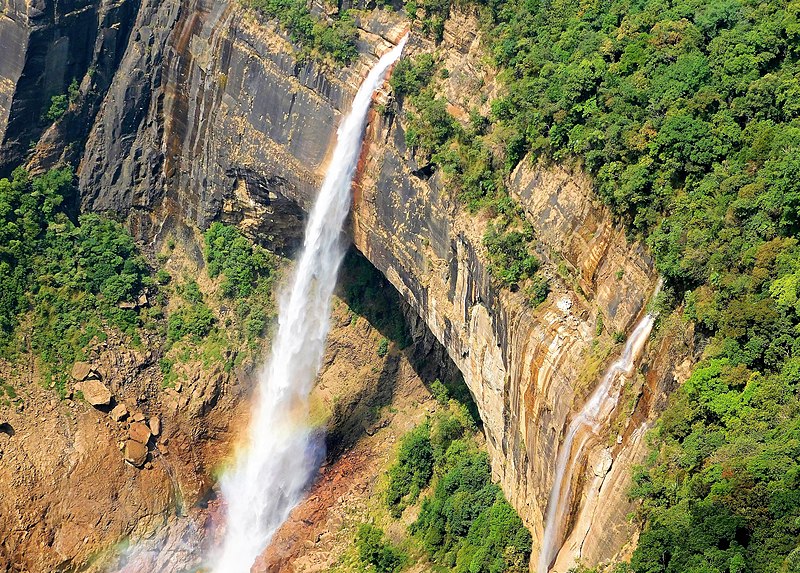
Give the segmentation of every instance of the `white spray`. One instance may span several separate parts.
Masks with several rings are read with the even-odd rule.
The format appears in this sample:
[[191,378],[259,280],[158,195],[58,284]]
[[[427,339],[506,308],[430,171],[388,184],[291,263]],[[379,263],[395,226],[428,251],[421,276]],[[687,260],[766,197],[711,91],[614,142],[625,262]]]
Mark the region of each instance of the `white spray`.
[[374,91],[382,85],[388,69],[400,56],[407,39],[407,34],[397,46],[382,57],[369,73],[356,94],[350,113],[339,127],[336,148],[306,228],[304,246],[291,283],[280,301],[278,329],[269,360],[259,379],[259,393],[249,432],[249,441],[234,467],[221,481],[221,490],[227,505],[227,522],[225,536],[214,560],[213,571],[217,573],[247,573],[275,532],[301,498],[305,487],[320,461],[321,451],[307,422],[309,394],[320,367],[329,326],[331,296],[346,246],[340,236],[351,202],[351,185],[360,153],[367,115]]
[[[554,479],[548,500],[544,526],[544,532],[537,565],[537,573],[548,573],[551,565],[556,557],[564,538],[565,518],[571,498],[572,476],[589,440],[601,430],[604,422],[615,408],[620,396],[622,385],[613,383],[621,376],[629,376],[651,332],[655,317],[648,313],[638,323],[629,337],[620,356],[608,369],[580,412],[571,422],[558,452]],[[657,294],[661,286],[660,280],[653,297]]]

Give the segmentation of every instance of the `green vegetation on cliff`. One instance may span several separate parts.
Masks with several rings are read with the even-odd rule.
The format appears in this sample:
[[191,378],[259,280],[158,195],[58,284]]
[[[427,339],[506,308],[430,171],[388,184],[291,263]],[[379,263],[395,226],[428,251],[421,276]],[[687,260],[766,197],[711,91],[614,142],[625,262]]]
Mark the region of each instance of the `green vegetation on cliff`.
[[[407,506],[415,504],[422,493],[432,485],[432,492],[422,500],[418,516],[409,530],[438,570],[465,573],[522,572],[527,570],[531,547],[531,537],[518,515],[505,499],[499,487],[492,483],[488,457],[475,443],[476,426],[468,408],[451,399],[443,411],[438,412],[428,421],[418,426],[402,438],[396,463],[389,470],[386,503],[393,518],[399,518]],[[446,397],[447,392],[442,385],[436,392]]]
[[390,81],[394,91],[403,102],[410,104],[406,116],[406,142],[413,148],[417,160],[440,169],[448,186],[471,212],[485,209],[492,218],[483,240],[490,259],[489,273],[502,286],[516,291],[522,286],[532,307],[544,301],[549,291],[547,280],[538,272],[541,263],[533,248],[534,230],[525,221],[519,206],[508,196],[505,181],[510,172],[509,165],[493,153],[486,132],[489,122],[476,111],[471,114],[469,126],[464,127],[448,112],[446,100],[436,95],[435,86],[433,82],[435,61],[428,53],[418,57],[403,59],[398,63]]
[[198,361],[206,368],[220,367],[226,371],[231,371],[235,365],[258,358],[264,347],[264,338],[275,315],[274,289],[278,274],[279,259],[243,235],[235,228],[215,221],[203,235],[205,269],[196,269],[194,261],[187,261],[179,256],[172,260],[169,254],[175,246],[167,242],[167,253],[163,253],[157,258],[166,262],[179,278],[174,279],[168,274],[162,290],[169,303],[164,334],[166,339],[161,365],[165,387],[189,380]]
[[331,57],[336,63],[347,64],[354,60],[358,54],[356,46],[357,32],[354,19],[347,10],[330,19],[312,15],[305,0],[244,0],[246,4],[255,8],[270,17],[275,18],[288,33],[291,40],[302,48],[301,57]]
[[[164,341],[162,365],[166,385],[175,380],[174,365],[199,358],[206,364],[219,363],[230,369],[235,358],[244,359],[243,349],[255,353],[274,313],[273,295],[277,263],[273,256],[243,237],[235,228],[215,223],[205,235],[208,276],[219,279],[219,301],[204,295],[195,278],[176,280],[163,268],[159,268],[152,280],[151,271],[130,234],[118,223],[89,212],[70,219],[68,205],[74,201],[73,174],[69,168],[58,168],[33,178],[24,169],[16,169],[10,179],[0,179],[0,358],[13,362],[22,354],[31,352],[38,358],[45,382],[51,382],[62,396],[68,392],[68,376],[74,361],[84,359],[88,348],[106,339],[112,332],[125,336],[126,343],[137,345],[146,333]],[[234,312],[220,323],[226,304],[232,304]],[[168,296],[174,301],[167,313]],[[164,264],[170,255],[157,257]]]
[[[481,137],[501,144],[465,163],[465,138],[451,135],[468,129],[443,118],[435,93],[412,99],[425,90],[424,75],[404,71],[394,87],[409,100],[409,142],[453,180],[468,205],[483,207],[495,204],[510,170],[523,160],[578,162],[593,176],[598,194],[632,235],[645,239],[666,282],[665,296],[708,342],[701,363],[688,383],[677,392],[652,439],[652,455],[636,473],[633,494],[644,502],[638,517],[646,526],[631,564],[636,573],[800,571],[800,455],[798,425],[800,370],[800,245],[800,4],[796,1],[715,0],[711,2],[634,0],[588,2],[475,1],[491,57],[499,69],[506,94],[492,102],[490,122]],[[526,268],[529,254],[513,236],[496,243],[507,247],[493,261],[502,276],[513,278]],[[486,173],[463,186],[465,171],[486,164]]]
[[[13,172],[11,179],[0,179],[0,321],[0,353],[9,359],[18,351],[33,350],[42,362],[45,372],[60,392],[64,392],[68,370],[89,342],[96,337],[102,339],[107,325],[133,336],[145,318],[130,305],[150,283],[149,270],[130,235],[119,224],[92,214],[81,215],[76,224],[64,211],[64,203],[74,198],[73,175],[69,168],[54,169],[39,177],[30,177],[26,171],[20,168]],[[20,323],[25,323],[24,335],[18,335]]]
[[246,238],[234,227],[216,222],[205,233],[205,254],[208,275],[212,278],[222,276],[221,289],[224,298],[235,301],[235,310],[240,323],[243,327],[245,338],[252,344],[264,333],[271,319],[275,313],[273,291],[275,287],[276,271],[278,263],[275,256]]

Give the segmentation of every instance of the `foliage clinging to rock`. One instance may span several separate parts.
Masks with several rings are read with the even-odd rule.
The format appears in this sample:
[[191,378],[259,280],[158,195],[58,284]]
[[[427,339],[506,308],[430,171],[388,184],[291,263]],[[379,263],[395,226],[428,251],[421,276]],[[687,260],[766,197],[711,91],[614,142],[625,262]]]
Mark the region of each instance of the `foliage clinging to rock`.
[[318,18],[312,15],[305,0],[246,0],[248,4],[269,16],[277,19],[289,35],[292,41],[300,45],[303,49],[301,56],[315,55],[320,56],[328,56],[337,63],[348,64],[359,55],[356,47],[357,31],[353,17],[346,11],[331,19]]
[[139,314],[133,309],[120,308],[120,303],[134,301],[145,287],[151,284],[148,268],[131,237],[119,224],[94,214],[81,214],[76,225],[64,212],[63,204],[74,197],[73,174],[70,168],[54,169],[38,177],[30,177],[24,169],[17,168],[10,179],[0,179],[0,334],[0,351],[7,357],[15,352],[15,334],[21,318],[29,316],[31,323],[30,347],[37,353],[60,392],[65,391],[66,373],[84,347],[95,337],[103,338],[106,324],[133,335],[139,324]]

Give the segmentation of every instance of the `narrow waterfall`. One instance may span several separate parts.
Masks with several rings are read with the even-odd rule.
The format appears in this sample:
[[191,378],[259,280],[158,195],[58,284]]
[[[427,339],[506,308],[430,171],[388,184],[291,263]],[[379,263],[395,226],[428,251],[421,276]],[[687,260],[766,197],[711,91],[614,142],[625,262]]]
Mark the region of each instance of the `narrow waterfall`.
[[[655,319],[654,315],[647,313],[638,323],[629,337],[620,356],[608,369],[580,412],[571,422],[558,452],[555,474],[548,500],[544,526],[544,532],[537,565],[537,573],[548,573],[551,565],[558,554],[564,539],[567,512],[571,499],[571,484],[576,465],[580,464],[584,450],[591,438],[601,431],[617,404],[621,394],[622,384],[615,384],[619,377],[630,375],[652,329]],[[661,286],[660,280],[652,297],[656,296]]]
[[373,94],[382,84],[389,68],[400,56],[407,39],[407,34],[397,46],[382,57],[369,73],[356,94],[350,113],[339,127],[336,146],[326,175],[306,228],[304,246],[291,282],[285,290],[279,304],[278,328],[269,360],[259,376],[258,394],[247,443],[234,466],[221,480],[221,491],[227,507],[225,536],[212,560],[214,573],[246,573],[299,501],[310,478],[321,460],[322,447],[307,422],[308,397],[320,367],[329,326],[330,302],[346,247],[340,235],[351,204],[351,185],[361,148],[366,119]]

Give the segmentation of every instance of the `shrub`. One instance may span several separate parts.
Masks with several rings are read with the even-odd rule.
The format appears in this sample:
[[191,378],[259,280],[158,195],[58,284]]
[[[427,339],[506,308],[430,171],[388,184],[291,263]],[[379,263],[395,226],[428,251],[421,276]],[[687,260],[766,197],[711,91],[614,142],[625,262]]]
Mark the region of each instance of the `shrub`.
[[385,337],[380,339],[377,350],[378,357],[385,357],[388,353],[389,345],[389,341]]
[[548,280],[538,272],[531,279],[530,284],[526,287],[525,292],[528,302],[531,307],[535,308],[542,304],[547,298],[550,292],[550,284]]
[[423,156],[428,157],[435,152],[441,152],[448,141],[457,134],[459,128],[457,123],[447,110],[446,101],[442,98],[437,98],[428,91],[424,91],[414,99],[414,104],[417,114],[408,114],[408,126],[406,132],[406,140],[409,145],[416,148]]
[[274,272],[275,266],[273,257],[264,249],[253,244],[234,227],[214,222],[206,232],[204,237],[205,247],[204,253],[207,264],[208,274],[213,278],[220,275],[224,277],[221,286],[224,296],[231,298],[242,298],[251,295],[259,281],[267,279]]
[[434,73],[435,62],[432,55],[426,53],[413,58],[408,57],[400,59],[395,66],[390,77],[390,84],[394,92],[395,96],[401,99],[407,96],[414,96],[418,95],[429,85]]
[[189,280],[181,290],[182,295],[188,303],[170,314],[167,320],[167,339],[171,342],[175,342],[189,336],[196,342],[207,336],[211,331],[216,321],[214,314],[203,301],[203,296],[195,280]]
[[447,388],[438,378],[432,382],[430,386],[430,390],[434,397],[440,404],[444,405],[448,403],[449,399],[449,393]]
[[45,114],[45,118],[50,121],[54,122],[62,117],[67,111],[69,104],[68,96],[65,94],[59,94],[51,97],[50,105]]
[[495,225],[490,223],[484,236],[483,242],[488,252],[491,275],[503,285],[509,287],[515,287],[522,281],[533,276],[540,266],[539,260],[536,256],[529,253],[528,244],[533,239],[532,231],[522,233],[516,230],[506,231],[499,231]]
[[401,568],[406,560],[404,554],[385,540],[383,531],[377,527],[369,524],[361,524],[356,536],[356,545],[360,559],[363,563],[373,566],[378,573],[393,573]]
[[433,474],[433,450],[430,438],[430,424],[424,423],[402,437],[400,445],[397,462],[388,471],[389,481],[386,502],[392,516],[399,517],[407,505],[416,501],[421,490],[427,486]]

